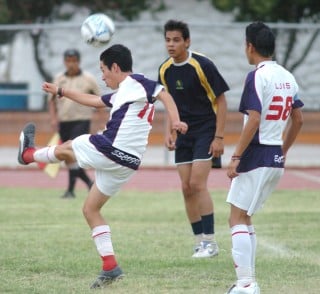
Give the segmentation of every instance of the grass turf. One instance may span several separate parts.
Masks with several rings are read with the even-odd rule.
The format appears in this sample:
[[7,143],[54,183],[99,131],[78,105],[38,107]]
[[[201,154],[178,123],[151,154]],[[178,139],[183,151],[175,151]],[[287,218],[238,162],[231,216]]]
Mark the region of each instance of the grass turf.
[[[216,212],[216,238],[220,247],[220,256],[207,260],[195,260],[191,258],[193,242],[191,231],[187,221],[180,192],[160,192],[123,191],[103,207],[103,213],[111,226],[113,243],[117,259],[126,275],[124,279],[101,291],[103,293],[224,293],[235,279],[230,250],[231,243],[227,221],[229,208],[225,201],[226,191],[212,191]],[[0,293],[92,293],[89,286],[100,270],[101,262],[90,236],[90,231],[82,215],[81,209],[85,194],[84,190],[77,193],[77,199],[58,199],[61,191],[57,189],[42,189],[0,188],[0,249]],[[303,293],[314,294],[319,292],[320,262],[320,248],[319,213],[318,209],[319,191],[276,191],[271,197],[263,210],[253,218],[258,239],[257,262],[257,278],[263,294],[288,293]]]

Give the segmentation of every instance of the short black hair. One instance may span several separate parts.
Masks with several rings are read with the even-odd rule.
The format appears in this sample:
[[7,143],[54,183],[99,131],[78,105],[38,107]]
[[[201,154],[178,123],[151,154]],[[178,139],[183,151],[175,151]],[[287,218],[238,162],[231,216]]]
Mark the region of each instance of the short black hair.
[[260,21],[257,21],[250,24],[246,27],[246,41],[247,43],[251,43],[259,54],[264,57],[270,57],[274,54],[275,48],[275,37],[272,31],[267,25]]
[[67,49],[64,53],[64,58],[71,57],[77,57],[78,60],[80,60],[80,52],[76,49]]
[[184,40],[189,39],[190,39],[190,33],[188,25],[185,22],[171,19],[166,22],[164,26],[164,36],[165,36],[167,31],[180,31]]
[[115,44],[103,51],[100,56],[100,61],[110,69],[111,69],[112,64],[115,63],[120,67],[121,71],[126,72],[132,72],[132,66],[133,64],[131,52],[126,46],[119,44]]

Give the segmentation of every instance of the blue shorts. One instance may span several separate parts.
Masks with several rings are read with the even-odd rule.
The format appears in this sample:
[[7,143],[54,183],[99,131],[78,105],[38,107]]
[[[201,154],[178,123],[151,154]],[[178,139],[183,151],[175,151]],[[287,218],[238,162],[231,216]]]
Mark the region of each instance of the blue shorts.
[[214,131],[213,133],[191,134],[179,135],[176,141],[175,160],[176,164],[188,163],[192,163],[193,161],[208,160],[212,159],[212,154],[209,154],[209,149],[214,137]]

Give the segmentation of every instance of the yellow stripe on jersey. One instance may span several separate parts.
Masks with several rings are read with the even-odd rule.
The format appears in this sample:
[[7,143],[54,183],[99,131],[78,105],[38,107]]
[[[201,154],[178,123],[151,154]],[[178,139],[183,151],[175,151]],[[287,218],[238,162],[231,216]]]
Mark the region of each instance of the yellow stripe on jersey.
[[160,76],[160,79],[162,84],[166,89],[168,92],[168,86],[165,80],[164,76],[165,72],[173,63],[173,59],[171,58],[170,58],[165,62],[163,63],[161,67],[159,72]]
[[213,111],[214,111],[216,114],[217,110],[216,96],[205,75],[199,63],[195,58],[191,57],[189,61],[189,62],[195,69],[200,80],[200,82],[204,89],[206,90],[207,94],[208,97],[211,102]]

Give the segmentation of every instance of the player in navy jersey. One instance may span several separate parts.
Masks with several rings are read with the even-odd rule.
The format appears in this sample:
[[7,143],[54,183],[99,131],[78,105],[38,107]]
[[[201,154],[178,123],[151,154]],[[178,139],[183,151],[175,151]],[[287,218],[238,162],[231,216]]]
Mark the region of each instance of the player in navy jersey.
[[91,94],[81,93],[73,89],[61,88],[51,83],[43,83],[43,91],[89,106],[99,108],[103,108],[107,106],[111,108],[110,117],[102,134],[90,135],[82,135],[60,145],[36,149],[34,145],[34,138],[35,128],[34,124],[27,124],[20,136],[20,146],[17,160],[22,164],[28,164],[32,162],[56,162],[65,161],[68,165],[76,162],[83,168],[95,168],[95,181],[83,206],[83,213],[92,232],[92,237],[103,262],[102,271],[90,288],[98,288],[122,277],[123,273],[116,260],[111,240],[110,228],[101,214],[101,208],[129,179],[139,167],[141,159],[146,147],[154,113],[154,100],[160,100],[164,105],[170,118],[170,128],[181,133],[186,133],[187,125],[181,121],[175,104],[170,94],[164,90],[163,86],[156,82],[148,79],[142,75],[132,73],[132,58],[130,50],[125,46],[117,44],[105,50],[100,56],[100,65],[103,80],[107,86],[116,91],[101,97]]
[[187,23],[170,19],[164,26],[165,43],[169,56],[159,67],[159,81],[164,85],[175,100],[181,119],[187,122],[189,128],[187,134],[177,134],[168,130],[166,138],[166,144],[169,150],[175,150],[175,161],[181,182],[186,211],[195,239],[194,251],[192,257],[197,258],[211,257],[218,254],[219,249],[214,236],[214,211],[213,202],[209,193],[207,185],[208,178],[212,163],[212,158],[220,158],[224,151],[223,139],[227,107],[224,93],[230,89],[212,61],[203,55],[189,50],[190,42],[190,33]]
[[[303,122],[301,109],[303,105],[298,96],[298,86],[292,74],[272,60],[275,47],[275,38],[270,28],[261,22],[254,22],[246,27],[246,53],[249,64],[255,65],[255,69],[247,75],[240,103],[239,111],[244,114],[244,126],[228,167],[227,174],[232,181],[227,200],[231,207],[229,221],[232,243],[232,254],[237,280],[227,293],[240,294],[238,293],[260,294],[260,289],[255,279],[255,266],[256,236],[251,217],[258,211],[275,188],[284,171],[285,156],[299,132]],[[290,118],[291,122],[287,125]]]

